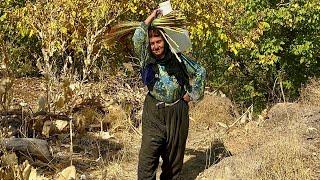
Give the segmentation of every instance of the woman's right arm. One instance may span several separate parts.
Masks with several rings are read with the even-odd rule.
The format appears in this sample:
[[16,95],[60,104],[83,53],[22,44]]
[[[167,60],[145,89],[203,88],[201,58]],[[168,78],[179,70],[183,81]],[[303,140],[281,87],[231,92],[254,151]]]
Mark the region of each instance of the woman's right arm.
[[134,50],[136,54],[140,61],[140,64],[142,67],[145,61],[148,57],[148,44],[147,40],[148,40],[147,34],[148,32],[148,28],[152,22],[161,11],[157,9],[156,9],[149,15],[145,21],[141,23],[140,27],[139,27],[136,29],[132,39],[134,44]]
[[143,21],[140,26],[136,29],[132,39],[133,41],[134,46],[134,50],[136,54],[137,58],[139,58],[140,64],[142,66],[144,61],[146,60],[147,56],[147,41],[146,43],[147,37],[148,25],[146,25]]

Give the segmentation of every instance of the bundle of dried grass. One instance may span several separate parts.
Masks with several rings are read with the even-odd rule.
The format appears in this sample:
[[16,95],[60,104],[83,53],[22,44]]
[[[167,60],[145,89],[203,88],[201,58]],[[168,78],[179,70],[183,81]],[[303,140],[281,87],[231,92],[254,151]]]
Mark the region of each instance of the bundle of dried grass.
[[[154,20],[153,21],[151,25],[152,26],[166,30],[170,30],[179,33],[184,33],[184,29],[183,29],[186,25],[186,18],[180,13],[176,11],[174,11],[169,14],[164,16],[159,17]],[[140,26],[141,22],[135,21],[132,21],[128,22],[123,22],[113,26],[105,36],[105,40],[108,41],[113,41],[117,39],[121,39],[129,34],[134,30]]]

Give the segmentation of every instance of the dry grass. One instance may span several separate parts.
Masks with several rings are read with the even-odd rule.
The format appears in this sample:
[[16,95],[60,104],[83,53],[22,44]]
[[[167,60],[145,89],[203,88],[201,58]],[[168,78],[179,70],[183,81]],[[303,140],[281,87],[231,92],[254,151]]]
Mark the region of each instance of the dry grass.
[[[200,175],[197,179],[266,179],[312,179],[314,173],[312,168],[316,164],[312,158],[312,152],[306,148],[300,133],[295,135],[294,130],[289,132],[287,131],[292,127],[283,128],[283,133],[279,130],[273,131],[272,129],[268,130],[261,127],[261,129],[254,132],[254,134],[237,134],[237,137],[232,137],[232,139],[228,139],[226,145],[228,150],[230,145],[237,148],[230,149],[233,156],[224,159],[219,163],[213,166]],[[247,146],[246,142],[252,144]]]
[[100,177],[100,179],[122,180],[129,179],[136,179],[136,165],[138,161],[138,153],[140,145],[140,137],[137,135],[129,132],[123,131],[125,132],[118,132],[115,134],[115,138],[123,145],[121,149],[115,154],[106,159],[105,158],[99,169],[95,172],[100,174],[98,175],[93,177]]
[[[88,179],[127,179],[135,175],[138,150],[140,146],[140,137],[139,130],[135,128],[134,121],[138,118],[144,96],[143,90],[132,87],[123,78],[113,77],[105,81],[92,83],[86,83],[79,89],[73,93],[70,111],[68,111],[75,119],[75,129],[76,135],[74,141],[74,163],[79,174],[86,174]],[[17,99],[24,99],[32,109],[36,109],[39,95],[44,93],[39,84],[43,84],[42,80],[34,79],[22,79],[17,81],[14,87],[14,97]],[[54,150],[54,154],[59,164],[55,164],[57,167],[57,172],[68,164],[69,166],[69,149],[64,146],[68,146],[70,140],[68,136],[58,135],[58,144],[51,144]],[[99,133],[95,126],[103,121],[103,130],[108,132],[114,137],[109,140],[96,139],[85,132],[88,130]],[[54,91],[57,96],[64,93],[59,84],[54,84]],[[22,87],[28,87],[32,85],[32,97],[21,91]],[[9,136],[8,128],[2,128],[0,132],[0,138]],[[60,113],[64,113],[65,108],[62,108]],[[47,174],[51,177],[54,172]],[[57,108],[56,114],[60,112]],[[96,129],[88,129],[92,127]]]
[[[306,125],[302,117],[310,117],[315,110],[310,111],[310,115],[306,116],[302,106],[293,103],[279,104],[270,110],[267,118],[260,125],[257,121],[252,121],[247,124],[227,130],[216,123],[219,122],[229,125],[235,121],[237,114],[231,101],[225,97],[210,94],[206,94],[203,100],[194,106],[190,106],[190,130],[187,147],[190,151],[209,153],[210,147],[215,139],[221,139],[227,150],[230,150],[233,156],[225,158],[217,164],[211,167],[199,176],[198,179],[312,179],[315,170],[314,166],[318,163],[312,157],[312,153],[308,148],[310,141],[303,137],[310,124]],[[84,114],[88,114],[88,117],[84,118],[90,124],[99,121],[107,122],[109,126],[105,131],[109,131],[115,137],[110,140],[115,143],[102,143],[92,139],[93,142],[91,146],[97,150],[99,159],[89,159],[96,164],[87,171],[80,170],[80,173],[91,173],[86,178],[91,179],[136,179],[136,171],[138,159],[138,153],[141,141],[139,130],[134,127],[132,113],[133,108],[141,107],[143,98],[143,92],[137,92],[137,90],[124,87],[116,90],[111,85],[99,90],[93,90],[98,94],[93,97],[101,97],[103,109],[106,114],[97,115],[96,112],[84,111]],[[315,81],[311,81],[310,85],[303,89],[301,99],[305,104],[320,105],[320,82]],[[201,161],[195,160],[194,163],[201,163]],[[198,165],[204,167],[206,163]],[[135,114],[141,109],[136,109]],[[137,98],[137,102],[132,100]],[[223,130],[223,134],[218,133]],[[190,158],[199,158],[191,156]],[[115,83],[119,80],[115,79]],[[320,154],[318,149],[316,152]],[[97,158],[96,154],[93,158]]]
[[110,123],[111,129],[112,132],[119,131],[127,131],[130,129],[131,125],[131,123],[127,113],[125,111],[120,105],[114,105],[109,107],[108,108],[108,112],[109,112],[106,117],[107,121]]
[[228,98],[215,95],[208,93],[206,93],[204,97],[200,102],[196,104],[192,104],[190,107],[190,124],[187,147],[188,149],[190,146],[196,150],[203,150],[210,149],[212,142],[218,139],[223,140],[226,134],[227,129],[220,126],[217,122],[220,122],[228,125],[233,123],[235,120],[235,111],[231,102]]
[[319,171],[320,157],[319,145],[320,145],[319,119],[320,115],[319,113],[320,97],[320,83],[313,79],[308,86],[302,90],[301,103],[279,103],[272,107],[268,112],[266,118],[261,121],[251,121],[243,127],[238,127],[230,130],[224,140],[226,147],[234,155],[231,157],[227,157],[217,164],[211,167],[199,175],[197,179],[291,179],[319,179],[320,175]]
[[302,89],[301,92],[300,97],[300,101],[304,104],[312,105],[316,106],[320,106],[320,80],[316,79],[311,79],[307,85],[307,86]]
[[232,123],[234,121],[236,112],[232,103],[229,99],[225,97],[221,97],[216,95],[212,95],[206,94],[203,99],[203,100],[196,104],[196,106],[191,108],[190,114],[191,120],[191,126],[204,126],[209,128],[213,127],[217,125],[217,122],[221,122],[228,125]]
[[141,138],[139,132],[139,130],[134,127],[127,111],[120,105],[115,104],[108,107],[108,113],[104,120],[110,124],[110,128],[108,131],[114,135],[114,140],[119,144],[121,144],[121,149],[114,154],[110,154],[105,158],[104,158],[103,162],[97,171],[100,174],[93,177],[100,177],[100,179],[122,180],[129,179],[136,179],[136,165],[138,157],[138,153],[140,146],[140,142]]
[[311,179],[311,172],[310,167],[311,163],[311,159],[306,155],[306,151],[302,148],[300,139],[296,137],[285,137],[276,141],[268,143],[259,153],[261,156],[261,166],[255,175],[255,178],[260,179]]
[[136,165],[138,157],[138,152],[140,145],[140,137],[139,130],[134,127],[129,112],[125,110],[122,104],[120,106],[116,101],[110,105],[105,106],[104,108],[108,113],[103,117],[99,120],[108,123],[108,129],[103,129],[109,132],[114,137],[110,139],[113,143],[109,144],[105,147],[101,143],[98,148],[108,150],[101,153],[99,160],[99,164],[94,171],[90,172],[89,178],[96,179],[135,179],[136,173]]
[[280,139],[276,141],[270,142],[256,149],[248,149],[246,153],[241,154],[230,157],[225,159],[220,163],[209,169],[199,176],[198,179],[218,179],[222,180],[237,179],[261,179],[265,180],[274,179],[288,179],[292,180],[297,179],[302,179],[306,180],[311,179],[310,160],[305,154],[304,150],[301,147],[299,142],[297,138],[291,137],[286,137]]

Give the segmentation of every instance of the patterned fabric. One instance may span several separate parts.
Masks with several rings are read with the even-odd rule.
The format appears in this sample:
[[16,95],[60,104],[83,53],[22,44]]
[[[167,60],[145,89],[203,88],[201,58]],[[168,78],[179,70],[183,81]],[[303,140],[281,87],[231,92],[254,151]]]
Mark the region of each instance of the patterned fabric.
[[[180,58],[186,66],[187,71],[190,78],[189,80],[191,87],[189,88],[184,87],[184,88],[181,87],[174,76],[169,76],[164,67],[158,64],[159,72],[157,79],[159,78],[150,92],[151,95],[158,100],[168,103],[172,103],[181,98],[184,92],[187,91],[192,100],[197,101],[202,99],[204,93],[205,77],[206,72],[204,68],[190,58],[182,54],[181,54]],[[140,27],[136,29],[135,34],[134,32],[133,40],[135,52],[139,58],[141,67],[145,67],[151,59],[148,48],[149,42],[148,35],[147,30],[148,32],[148,26],[142,22]]]

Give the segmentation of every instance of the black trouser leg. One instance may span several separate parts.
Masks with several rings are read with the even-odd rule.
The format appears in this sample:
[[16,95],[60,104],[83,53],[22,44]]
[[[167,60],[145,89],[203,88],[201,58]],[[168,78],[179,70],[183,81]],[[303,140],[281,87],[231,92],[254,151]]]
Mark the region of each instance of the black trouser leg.
[[164,179],[168,180],[177,178],[182,167],[185,148],[186,141],[188,133],[189,120],[188,113],[188,106],[186,102],[180,101],[176,104],[172,106],[159,109],[154,105],[158,102],[151,97],[147,95],[144,105],[142,120],[142,130],[143,136],[139,155],[138,174],[138,179],[145,180],[152,179],[152,180],[156,178],[156,170],[159,163],[160,154],[163,160],[162,173],[159,179]]
[[139,155],[138,174],[138,179],[141,180],[155,180],[156,178],[156,170],[158,166],[159,163],[160,151],[162,144],[160,140],[160,139],[152,137],[152,136],[143,135],[143,137],[140,151]]
[[161,180],[173,179],[177,179],[182,168],[185,148],[188,134],[189,123],[188,108],[187,102],[181,101],[173,108],[168,108],[166,114],[166,128],[167,138],[166,147],[161,156],[163,160],[162,169],[162,173],[160,177]]
[[158,166],[159,162],[159,158],[165,144],[166,139],[165,138],[165,123],[163,122],[163,118],[161,118],[162,113],[156,106],[156,101],[152,97],[148,95],[145,100],[143,112],[142,117],[142,137],[141,148],[139,153],[138,174],[138,180],[156,180],[156,170]]

